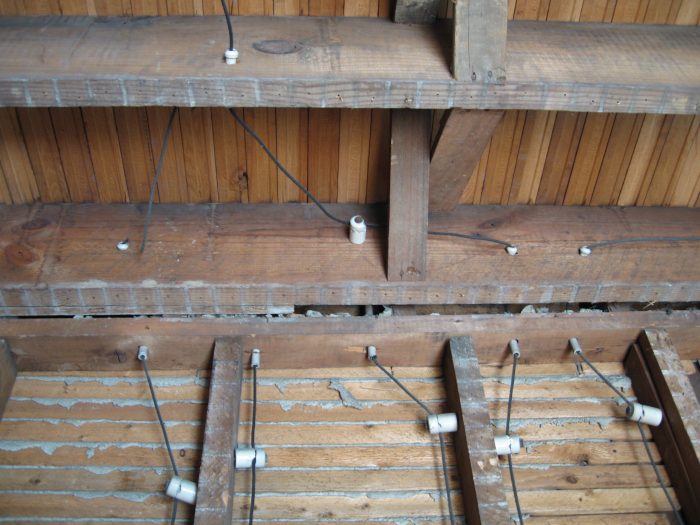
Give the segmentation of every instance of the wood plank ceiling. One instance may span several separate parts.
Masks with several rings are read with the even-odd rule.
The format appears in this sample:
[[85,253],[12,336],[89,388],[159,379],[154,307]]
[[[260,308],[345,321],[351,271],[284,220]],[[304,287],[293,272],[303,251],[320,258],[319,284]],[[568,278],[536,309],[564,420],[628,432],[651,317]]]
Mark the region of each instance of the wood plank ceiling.
[[[508,111],[482,156],[473,176],[460,199],[463,204],[649,205],[700,206],[699,115],[647,115],[520,111]],[[0,108],[0,203],[57,202],[144,202],[146,198],[168,112],[167,108]],[[388,190],[390,116],[387,110],[245,108],[244,115],[286,166],[323,201],[357,203],[386,201]],[[181,109],[156,198],[161,202],[305,202],[305,198],[220,108]],[[510,0],[508,17],[519,20],[584,21],[627,23],[698,24],[700,4],[693,0],[565,0]],[[219,13],[220,5],[216,0],[167,1],[161,0],[137,1],[55,0],[43,2],[1,2],[0,15],[202,15]],[[234,15],[310,15],[389,16],[389,1],[243,0],[231,4]]]

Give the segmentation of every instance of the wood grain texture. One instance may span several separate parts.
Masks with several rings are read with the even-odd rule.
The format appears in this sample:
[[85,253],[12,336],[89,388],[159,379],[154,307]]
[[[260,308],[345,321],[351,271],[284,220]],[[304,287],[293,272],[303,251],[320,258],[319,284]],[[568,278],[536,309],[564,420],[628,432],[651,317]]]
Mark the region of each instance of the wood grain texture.
[[201,465],[198,480],[198,491],[194,519],[195,525],[227,525],[231,523],[234,510],[234,454],[238,441],[242,385],[243,381],[243,348],[238,341],[229,339],[215,341],[212,365],[212,375],[210,387]]
[[507,523],[510,519],[498,457],[496,453],[492,428],[483,387],[480,382],[481,377],[478,358],[475,351],[473,341],[469,336],[451,338],[445,356],[444,370],[446,395],[451,412],[456,412],[458,421],[458,429],[454,436],[454,446],[466,516],[469,523],[476,524]]
[[[0,285],[3,315],[28,315],[208,313],[270,312],[273,307],[315,304],[476,304],[631,301],[681,302],[698,300],[700,274],[695,259],[698,249],[694,242],[630,244],[597,249],[591,257],[579,257],[578,247],[598,241],[651,235],[699,236],[698,209],[676,208],[482,207],[461,206],[452,212],[432,215],[430,229],[492,236],[518,245],[520,255],[510,258],[500,246],[484,242],[429,236],[426,281],[411,283],[388,283],[384,272],[385,241],[378,230],[371,230],[363,246],[349,244],[345,228],[328,220],[312,205],[207,205],[194,206],[162,205],[155,207],[145,254],[118,251],[115,244],[126,237],[137,243],[142,234],[144,208],[132,205],[55,205],[0,208],[0,241],[6,255],[0,262]],[[368,221],[383,223],[382,213],[370,206],[330,205],[333,214],[347,218],[360,212]],[[83,254],[91,253],[88,265]],[[672,246],[674,258],[667,257]]]
[[[281,319],[272,323],[261,319],[206,319],[174,321],[170,319],[20,319],[0,321],[6,339],[17,354],[19,371],[51,370],[100,370],[139,371],[138,363],[134,360],[137,344],[146,344],[161,357],[151,365],[155,369],[186,369],[207,368],[210,364],[215,338],[254,335],[263,342],[274,342],[276,336],[291,335],[284,352],[270,352],[264,357],[272,368],[298,368],[305,365],[309,352],[315,353],[318,367],[334,367],[361,366],[366,362],[364,348],[371,343],[382,348],[382,360],[389,366],[441,366],[446,339],[453,335],[472,334],[481,363],[501,363],[507,354],[508,341],[517,335],[530,349],[523,357],[524,364],[547,363],[549,367],[572,363],[567,345],[568,338],[575,333],[586,348],[602,348],[595,352],[596,363],[621,362],[630,346],[638,337],[640,326],[665,328],[674,337],[679,354],[684,359],[700,358],[696,343],[699,331],[699,313],[681,312],[668,316],[663,311],[613,314],[575,314],[564,316],[550,314],[510,316],[489,315],[424,317],[416,316],[392,319]],[[604,459],[598,454],[596,461],[626,462],[609,452]],[[315,352],[318,345],[323,345],[324,352]],[[132,334],[130,338],[123,337],[124,332]]]
[[389,281],[422,281],[427,279],[427,247],[430,158],[430,113],[426,111],[404,110],[393,110],[392,116],[389,211],[387,273]]
[[508,62],[506,56],[506,43],[508,30],[507,15],[507,0],[456,0],[454,4],[453,57],[452,70],[456,80],[484,84],[506,84],[506,66]]
[[[422,108],[536,109],[611,112],[695,113],[700,99],[696,88],[700,80],[696,66],[699,32],[691,26],[648,27],[640,25],[576,24],[517,21],[509,23],[508,82],[483,89],[480,82],[453,80],[444,56],[445,38],[438,30],[428,26],[409,26],[375,18],[249,17],[238,26],[238,47],[244,53],[255,53],[255,60],[241,60],[234,72],[220,59],[222,43],[209,38],[218,31],[218,17],[122,19],[78,19],[68,23],[62,18],[3,18],[0,45],[0,104],[16,106],[137,105]],[[261,33],[273,38],[314,39],[315,45],[297,53],[281,55],[256,52],[253,46]],[[105,63],[94,59],[106,53],[119,58]],[[148,61],[157,46],[170,51]],[[342,53],[333,52],[339,41],[344,43]],[[638,61],[638,55],[653,56],[654,60]],[[365,42],[374,42],[368,52]],[[189,57],[183,70],[183,56]]]
[[5,339],[0,339],[0,421],[2,420],[5,409],[12,392],[16,377],[17,370],[14,356],[10,349],[9,345]]
[[437,17],[439,8],[440,0],[397,0],[395,5],[394,16],[394,22],[398,23],[415,24],[429,24],[434,23]]
[[475,111],[455,109],[445,115],[445,119],[434,144],[430,165],[429,211],[449,211],[457,205],[482,155],[484,149],[488,144],[494,131],[503,117],[503,111]]

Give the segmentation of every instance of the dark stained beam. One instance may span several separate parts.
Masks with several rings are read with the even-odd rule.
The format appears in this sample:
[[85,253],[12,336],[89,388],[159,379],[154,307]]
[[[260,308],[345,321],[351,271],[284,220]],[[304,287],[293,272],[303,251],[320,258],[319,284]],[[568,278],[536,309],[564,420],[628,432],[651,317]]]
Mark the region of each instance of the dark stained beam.
[[481,381],[479,362],[471,336],[452,337],[445,355],[444,372],[444,379],[449,409],[457,414],[458,422],[458,429],[453,438],[457,467],[459,473],[462,497],[467,523],[475,525],[485,524],[510,523],[510,515],[505,495],[501,469],[496,451],[488,406]]
[[217,339],[214,345],[213,361],[202,457],[199,473],[197,496],[194,521],[195,525],[231,525],[234,508],[234,451],[237,445],[244,363],[244,351],[241,339]]
[[502,111],[452,109],[444,117],[433,147],[430,167],[429,212],[450,211],[456,207],[485,149],[504,115]]
[[428,194],[429,190],[431,117],[429,111],[409,110],[392,110],[389,212],[387,274],[389,281],[424,281],[427,277]]

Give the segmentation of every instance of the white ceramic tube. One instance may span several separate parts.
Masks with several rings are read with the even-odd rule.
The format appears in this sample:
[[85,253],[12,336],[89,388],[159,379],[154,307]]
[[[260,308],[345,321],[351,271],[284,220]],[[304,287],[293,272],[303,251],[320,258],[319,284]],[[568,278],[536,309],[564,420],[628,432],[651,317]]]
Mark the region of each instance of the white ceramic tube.
[[513,435],[512,436],[506,435],[501,435],[495,437],[494,441],[497,455],[502,456],[500,455],[519,454],[521,446],[521,441],[519,436]]
[[509,343],[509,347],[512,354],[514,358],[519,358],[521,354],[518,340],[516,339],[512,339]]
[[256,368],[260,367],[260,350],[258,349],[254,349],[252,350],[251,359],[251,368]]
[[664,415],[660,409],[638,403],[633,403],[632,407],[627,406],[626,414],[629,420],[655,426],[659,426],[661,423]]
[[173,476],[170,480],[166,488],[166,494],[171,497],[189,504],[194,504],[196,500],[197,490],[197,486],[194,482],[180,478],[179,476]]
[[569,341],[571,347],[575,355],[576,354],[581,354],[582,352],[582,348],[577,338],[571,338]]
[[427,423],[428,428],[431,434],[437,434],[457,431],[458,425],[457,415],[454,413],[444,413],[442,414],[436,414],[428,416]]
[[367,347],[367,356],[369,360],[373,359],[377,357],[377,350],[375,346],[372,345]]
[[365,243],[367,227],[365,222],[362,216],[357,215],[350,218],[350,242],[354,244],[361,244]]
[[254,457],[256,460],[256,468],[264,467],[266,463],[266,453],[262,448],[238,447],[235,451],[234,457],[236,461],[234,465],[236,469],[243,469],[252,468],[252,464]]

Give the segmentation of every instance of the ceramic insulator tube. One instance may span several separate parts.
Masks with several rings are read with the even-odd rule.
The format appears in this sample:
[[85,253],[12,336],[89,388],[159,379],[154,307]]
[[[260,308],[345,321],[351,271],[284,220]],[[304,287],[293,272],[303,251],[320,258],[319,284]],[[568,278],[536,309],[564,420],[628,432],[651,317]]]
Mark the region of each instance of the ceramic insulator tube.
[[166,494],[171,497],[189,504],[194,504],[196,500],[197,490],[197,486],[194,482],[180,478],[179,476],[173,476],[170,480],[166,488]]
[[638,403],[633,403],[631,407],[629,405],[627,408],[626,414],[628,418],[633,421],[642,423],[653,426],[659,426],[661,423],[664,415],[660,409]]
[[362,216],[357,215],[350,218],[350,242],[354,244],[361,244],[365,243],[367,227],[365,222]]
[[494,438],[497,455],[519,454],[521,446],[521,441],[519,437],[515,435],[510,436],[508,435],[501,435]]
[[235,469],[243,469],[252,468],[252,464],[254,457],[256,460],[256,468],[264,467],[266,463],[266,453],[262,448],[240,447],[235,449]]
[[454,413],[444,413],[442,414],[434,414],[427,417],[427,425],[431,434],[437,434],[457,431],[458,423],[457,415]]

